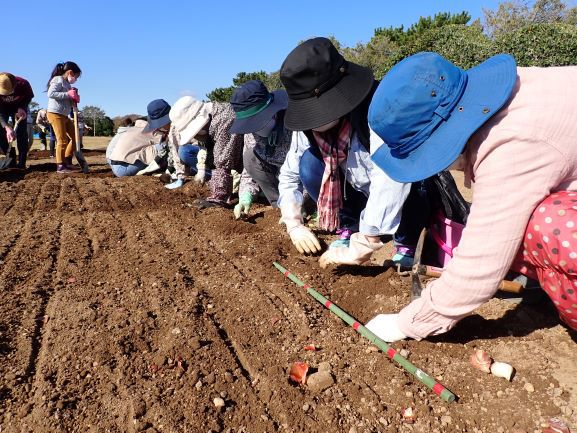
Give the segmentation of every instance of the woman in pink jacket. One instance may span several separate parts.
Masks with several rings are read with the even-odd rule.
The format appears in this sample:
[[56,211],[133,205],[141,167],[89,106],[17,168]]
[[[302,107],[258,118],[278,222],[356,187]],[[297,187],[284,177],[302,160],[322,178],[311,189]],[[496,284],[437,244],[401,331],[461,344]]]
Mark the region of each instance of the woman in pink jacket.
[[397,314],[383,314],[372,319],[367,326],[388,342],[410,337],[417,339],[446,332],[460,320],[492,297],[508,270],[512,268],[538,279],[542,287],[555,304],[561,321],[570,328],[577,330],[577,88],[577,67],[526,68],[517,66],[510,55],[498,55],[467,71],[460,69],[436,53],[419,53],[398,63],[381,82],[373,98],[369,112],[369,125],[386,142],[373,154],[373,161],[398,182],[416,182],[447,168],[464,170],[466,183],[473,184],[473,204],[458,249],[441,278],[428,284],[421,296]]

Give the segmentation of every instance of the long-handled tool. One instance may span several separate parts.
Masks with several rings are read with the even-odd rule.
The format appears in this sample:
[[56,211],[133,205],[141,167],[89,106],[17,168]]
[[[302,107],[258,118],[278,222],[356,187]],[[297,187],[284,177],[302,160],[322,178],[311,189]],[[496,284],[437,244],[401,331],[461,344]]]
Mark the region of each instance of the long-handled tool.
[[16,138],[16,133],[18,128],[21,123],[25,118],[24,117],[20,117],[15,121],[13,129],[14,133],[14,140],[10,141],[8,144],[6,152],[6,156],[4,159],[0,160],[0,170],[2,170],[10,167],[12,163],[12,159],[13,159],[10,155],[12,148],[12,142],[17,139]]
[[[414,271],[414,265],[411,275],[411,299],[413,300],[419,298],[423,289],[423,286],[418,273]],[[424,246],[425,239],[427,234],[427,229],[423,228],[419,237],[415,251],[414,259],[414,263],[420,264],[421,260],[422,253]]]
[[[430,277],[435,278],[439,278],[445,269],[432,266],[417,264],[413,265],[413,275],[416,274]],[[511,293],[521,293],[524,288],[522,284],[518,282],[514,281],[506,280],[502,280],[499,285],[499,290]]]
[[78,162],[82,169],[82,172],[86,174],[89,172],[89,167],[87,162],[82,152],[80,145],[80,135],[78,123],[78,109],[75,103],[73,106],[73,113],[75,133],[75,156]]
[[[412,284],[411,293],[412,299],[419,297],[423,288],[419,276],[426,276],[434,278],[439,278],[445,269],[421,264],[422,254],[427,233],[427,229],[423,228],[418,241],[415,251],[414,259],[411,276],[412,278]],[[500,290],[511,293],[520,293],[524,288],[522,284],[516,281],[502,280],[499,286]]]
[[390,346],[347,313],[311,287],[303,282],[275,261],[273,264],[281,273],[299,286],[305,288],[308,294],[324,306],[349,325],[360,334],[373,343],[406,371],[415,377],[429,388],[442,399],[448,402],[452,402],[457,398],[454,394],[426,373],[415,366],[409,361],[398,353],[394,348]]

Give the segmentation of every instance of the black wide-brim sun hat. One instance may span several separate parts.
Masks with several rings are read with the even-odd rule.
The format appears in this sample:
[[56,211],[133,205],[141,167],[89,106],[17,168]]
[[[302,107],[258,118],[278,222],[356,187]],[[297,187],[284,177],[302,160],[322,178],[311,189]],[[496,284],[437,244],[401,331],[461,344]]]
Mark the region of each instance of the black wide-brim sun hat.
[[347,72],[339,82],[330,89],[319,96],[298,100],[289,99],[287,111],[285,117],[285,125],[288,129],[298,131],[305,131],[325,125],[350,113],[365,99],[371,90],[374,82],[373,74],[370,69],[348,62]]
[[436,53],[424,52],[410,56],[393,67],[380,83],[372,99],[368,115],[370,128],[385,142],[372,154],[372,159],[385,173],[398,182],[413,182],[423,180],[448,168],[462,152],[470,137],[511,99],[517,80],[516,62],[512,56],[505,54],[496,55],[475,67],[465,71],[459,68]]
[[325,125],[350,113],[365,99],[371,90],[374,82],[374,76],[370,69],[345,60],[327,38],[315,38],[304,42],[293,50],[287,57],[281,66],[280,77],[289,97],[287,110],[285,116],[285,125],[288,129],[296,131],[305,131]]
[[267,124],[277,112],[287,109],[288,103],[288,96],[285,90],[277,90],[269,93],[272,97],[271,101],[261,110],[249,117],[241,118],[236,117],[230,129],[230,133],[235,134],[245,134],[257,132],[267,125]]

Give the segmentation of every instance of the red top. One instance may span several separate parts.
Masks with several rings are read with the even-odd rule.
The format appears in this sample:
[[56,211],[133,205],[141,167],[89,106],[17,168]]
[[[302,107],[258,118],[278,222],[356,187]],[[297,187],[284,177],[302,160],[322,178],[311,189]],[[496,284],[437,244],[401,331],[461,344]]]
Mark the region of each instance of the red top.
[[28,106],[34,96],[33,91],[28,81],[20,77],[15,77],[15,82],[14,91],[11,95],[3,96],[0,95],[0,112],[6,114],[11,114],[17,112],[18,109],[21,108],[28,112]]

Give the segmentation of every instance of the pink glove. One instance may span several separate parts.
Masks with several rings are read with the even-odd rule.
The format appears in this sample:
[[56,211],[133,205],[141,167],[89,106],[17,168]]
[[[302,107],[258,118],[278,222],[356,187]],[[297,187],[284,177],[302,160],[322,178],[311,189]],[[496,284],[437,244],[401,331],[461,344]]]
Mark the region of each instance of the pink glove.
[[320,257],[319,262],[321,268],[325,268],[330,264],[336,264],[359,265],[369,260],[373,252],[379,249],[383,246],[383,242],[370,242],[366,236],[360,233],[355,233],[351,235],[349,247],[342,247],[330,248]]
[[72,89],[68,91],[67,92],[67,93],[70,99],[74,101],[77,105],[80,101],[80,98],[76,89]]
[[10,143],[15,139],[15,135],[13,129],[9,127],[6,127],[6,136],[8,143]]

